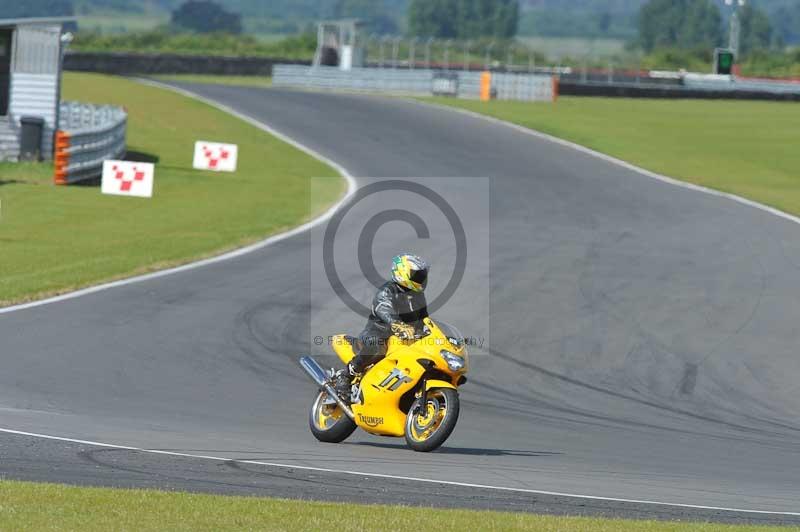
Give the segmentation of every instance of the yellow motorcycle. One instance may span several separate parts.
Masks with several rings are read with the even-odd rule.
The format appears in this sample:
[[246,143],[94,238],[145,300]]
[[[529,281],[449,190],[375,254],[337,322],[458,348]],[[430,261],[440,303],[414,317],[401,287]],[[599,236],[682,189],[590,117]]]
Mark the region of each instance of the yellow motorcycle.
[[[421,333],[412,338],[404,339],[393,336],[389,337],[386,356],[367,370],[361,379],[354,381],[350,397],[340,397],[335,390],[333,369],[326,371],[311,356],[300,357],[300,364],[318,386],[319,392],[311,407],[309,422],[311,433],[322,442],[339,443],[351,435],[358,426],[370,434],[397,437],[404,437],[409,447],[416,451],[426,452],[434,450],[443,444],[455,428],[459,413],[459,400],[458,387],[467,381],[468,359],[465,337],[454,327],[425,317]],[[356,338],[344,335],[332,336],[333,350],[346,365],[355,355]]]

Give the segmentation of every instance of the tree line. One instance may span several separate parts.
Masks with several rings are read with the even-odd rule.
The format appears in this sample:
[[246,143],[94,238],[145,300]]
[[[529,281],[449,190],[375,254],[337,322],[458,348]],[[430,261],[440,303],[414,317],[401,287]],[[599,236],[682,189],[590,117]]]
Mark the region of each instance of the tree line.
[[520,12],[518,0],[412,0],[408,9],[408,25],[409,33],[416,36],[425,37],[468,39],[483,37],[510,38],[516,36]]
[[[649,53],[661,48],[692,49],[711,49],[724,43],[727,33],[718,3],[712,0],[651,0],[641,7],[638,18],[638,37],[636,42],[644,51]],[[765,12],[748,3],[744,7],[739,7],[737,13],[740,23],[740,54],[746,54],[756,50],[783,46],[774,31],[769,18]]]
[[[519,0],[332,0],[328,7],[330,17],[353,17],[368,21],[367,32],[378,34],[397,34],[402,31],[397,24],[395,11],[407,5],[407,33],[414,36],[469,40],[485,38],[508,39],[516,35],[521,15]],[[722,10],[723,0],[642,0],[636,21],[637,32],[630,44],[649,54],[657,50],[708,50],[727,43],[727,21]],[[741,26],[740,53],[746,55],[757,51],[783,48],[782,35],[789,35],[787,28],[800,34],[800,28],[795,28],[795,24],[800,24],[800,3],[795,0],[773,0],[782,3],[778,8],[785,28],[776,28],[758,0],[750,0],[737,11]],[[172,13],[169,31],[187,31],[199,33],[221,33],[238,34],[243,32],[242,16],[223,7],[219,0],[188,0],[177,6]],[[27,0],[7,5],[7,17],[74,15],[72,0]],[[612,23],[611,16],[596,4],[598,29],[607,29]]]

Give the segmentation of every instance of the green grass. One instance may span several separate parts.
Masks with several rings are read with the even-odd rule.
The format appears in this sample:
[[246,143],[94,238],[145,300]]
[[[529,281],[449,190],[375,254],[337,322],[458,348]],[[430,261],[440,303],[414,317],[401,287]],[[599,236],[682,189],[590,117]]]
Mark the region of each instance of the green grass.
[[787,528],[670,522],[613,520],[609,519],[541,516],[519,513],[482,512],[466,510],[437,510],[390,506],[345,504],[163,492],[147,490],[130,490],[70,487],[59,485],[0,481],[0,529],[5,530],[191,530],[267,530],[271,531],[330,530],[435,530],[441,532],[461,532],[465,530],[496,531],[557,531],[636,532],[707,531],[736,532],[789,530]]
[[800,105],[795,103],[689,100],[665,100],[586,98],[566,97],[554,104],[492,101],[488,103],[464,100],[436,99],[432,101],[485,114],[566,139],[668,176],[752,199],[790,213],[800,215],[800,151],[797,146]]
[[47,184],[52,183],[53,177],[53,168],[51,164],[28,163],[16,163],[0,162],[0,186],[7,186],[16,182],[28,184]]
[[[0,165],[0,200],[2,204],[0,223],[0,305],[27,300],[191,261],[251,243],[310,219],[343,193],[344,182],[331,178],[328,191],[321,191],[319,204],[309,205],[310,177],[337,176],[332,169],[258,129],[209,106],[162,89],[145,86],[124,79],[97,75],[67,74],[64,87],[65,99],[125,105],[129,112],[128,150],[157,158],[154,199],[103,196],[97,187],[53,187],[51,165]],[[239,145],[239,171],[234,174],[195,171],[191,167],[195,140],[231,142]]]
[[182,82],[229,85],[251,87],[270,87],[273,79],[269,76],[251,76],[229,75],[212,75],[190,74],[182,74],[180,75],[163,75],[155,76],[155,79]]
[[158,15],[154,14],[136,14],[121,12],[119,13],[114,13],[80,16],[78,19],[79,29],[82,31],[91,31],[107,33],[124,33],[134,31],[148,31],[156,28],[169,22],[169,14]]

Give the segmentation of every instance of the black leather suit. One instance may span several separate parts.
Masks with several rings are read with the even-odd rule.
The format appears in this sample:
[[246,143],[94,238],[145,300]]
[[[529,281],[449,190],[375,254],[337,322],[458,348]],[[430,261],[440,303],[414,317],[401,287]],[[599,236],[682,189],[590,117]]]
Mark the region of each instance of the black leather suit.
[[364,329],[358,337],[357,354],[352,361],[352,366],[355,371],[362,372],[368,366],[375,363],[385,356],[388,338],[392,335],[391,324],[398,321],[413,325],[417,328],[421,328],[421,320],[428,317],[427,304],[424,293],[412,291],[400,286],[393,281],[389,281],[382,285],[373,300],[371,313]]

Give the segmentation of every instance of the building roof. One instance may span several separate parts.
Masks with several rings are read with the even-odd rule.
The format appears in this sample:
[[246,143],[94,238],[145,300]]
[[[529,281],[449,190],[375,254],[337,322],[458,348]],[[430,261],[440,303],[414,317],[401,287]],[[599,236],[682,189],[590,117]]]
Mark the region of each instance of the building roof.
[[65,16],[63,17],[33,17],[9,19],[0,19],[0,27],[31,25],[49,25],[62,24],[66,22],[78,21],[77,17],[72,16],[72,17]]

